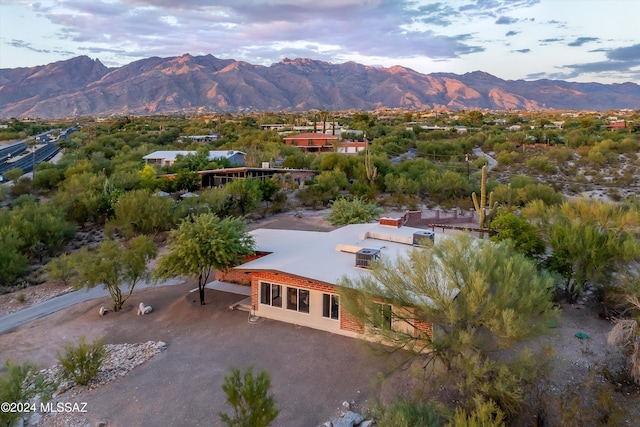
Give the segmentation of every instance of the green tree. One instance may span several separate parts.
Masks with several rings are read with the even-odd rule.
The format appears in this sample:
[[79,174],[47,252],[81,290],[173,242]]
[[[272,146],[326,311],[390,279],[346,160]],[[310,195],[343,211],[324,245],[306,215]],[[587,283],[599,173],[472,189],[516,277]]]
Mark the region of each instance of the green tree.
[[564,287],[568,301],[575,301],[588,282],[602,292],[616,285],[634,263],[640,260],[640,242],[636,237],[636,231],[640,225],[640,211],[635,208],[598,201],[579,199],[564,203],[551,209],[543,209],[536,204],[530,204],[522,212],[538,226],[541,234],[547,238],[552,250],[552,255],[547,261],[547,266],[565,279]]
[[490,223],[490,227],[499,233],[489,238],[493,241],[498,242],[509,239],[513,242],[514,248],[528,257],[536,259],[540,257],[545,251],[545,246],[544,242],[538,235],[535,228],[527,220],[517,216],[514,213],[501,209]]
[[149,234],[155,234],[159,232],[169,230],[177,221],[175,206],[175,202],[170,198],[151,194],[148,190],[133,190],[119,197],[113,208],[114,210],[114,217],[113,224],[117,225],[122,231],[125,237],[130,238],[136,233]]
[[24,173],[21,168],[12,168],[4,173],[4,176],[7,181],[13,181],[21,177]]
[[148,278],[147,262],[156,257],[157,249],[152,240],[145,236],[139,236],[122,245],[113,240],[104,240],[94,251],[90,251],[85,247],[74,255],[76,268],[78,276],[74,284],[77,287],[83,287],[92,288],[101,284],[107,289],[114,303],[114,311],[119,311],[131,295],[135,287],[139,282]]
[[262,195],[260,189],[260,185],[257,180],[249,179],[235,179],[225,186],[226,190],[235,207],[240,211],[241,216],[244,216],[257,208],[262,199]]
[[245,257],[253,253],[254,249],[254,242],[253,237],[244,231],[245,225],[240,219],[230,218],[221,219],[213,214],[206,213],[182,222],[178,229],[172,230],[169,237],[169,253],[160,258],[153,273],[155,278],[169,278],[178,275],[186,275],[198,279],[200,302],[204,306],[204,289],[213,270],[226,270],[242,262]]
[[367,223],[379,217],[383,210],[375,205],[357,197],[350,200],[343,197],[340,197],[334,201],[331,207],[331,210],[326,218],[332,225],[337,226],[351,224]]
[[153,190],[158,187],[158,183],[157,174],[155,170],[152,166],[147,164],[143,169],[138,172],[140,179],[140,186],[146,189]]
[[68,254],[63,254],[53,259],[45,265],[45,274],[48,280],[58,280],[66,285],[70,285],[77,272],[74,257]]
[[[498,348],[505,348],[516,342],[546,331],[546,324],[555,314],[552,303],[553,293],[553,278],[539,271],[533,261],[514,251],[511,244],[477,240],[465,235],[438,240],[438,244],[415,249],[407,256],[392,260],[383,258],[373,264],[370,274],[354,279],[344,278],[339,282],[345,289],[341,299],[353,316],[365,324],[365,330],[396,348],[406,349],[426,358],[425,366],[439,360],[449,376],[457,379],[457,390],[463,398],[471,399],[478,393],[494,400],[511,411],[521,403],[523,394],[520,388],[526,384],[533,370],[532,359],[524,356],[516,363],[508,365],[489,358],[490,352]],[[431,333],[415,330],[416,323],[434,325]],[[387,310],[380,310],[380,300],[389,305]],[[379,327],[383,317],[386,321],[391,327]]]
[[270,377],[266,371],[262,371],[255,377],[254,377],[251,365],[242,376],[237,368],[233,367],[230,375],[225,376],[222,388],[227,397],[227,402],[234,410],[231,416],[224,413],[219,413],[220,419],[226,424],[231,427],[267,427],[278,415],[280,411],[276,406],[275,398],[268,393],[271,386]]
[[3,244],[0,244],[0,283],[4,285],[11,285],[14,281],[28,270],[28,257],[18,249],[24,244],[16,231],[8,226],[0,227],[0,240]]

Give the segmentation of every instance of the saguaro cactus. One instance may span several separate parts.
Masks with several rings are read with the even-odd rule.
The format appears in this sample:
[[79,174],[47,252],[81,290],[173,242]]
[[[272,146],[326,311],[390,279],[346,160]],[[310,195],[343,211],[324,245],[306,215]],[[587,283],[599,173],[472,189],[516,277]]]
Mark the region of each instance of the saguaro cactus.
[[[486,164],[482,169],[481,182],[481,186],[480,201],[478,201],[477,196],[475,192],[472,193],[472,198],[475,208],[478,213],[479,217],[479,227],[484,228],[487,215],[486,185],[487,175]],[[496,206],[496,204],[493,199],[493,191],[489,195],[489,213],[491,216]]]

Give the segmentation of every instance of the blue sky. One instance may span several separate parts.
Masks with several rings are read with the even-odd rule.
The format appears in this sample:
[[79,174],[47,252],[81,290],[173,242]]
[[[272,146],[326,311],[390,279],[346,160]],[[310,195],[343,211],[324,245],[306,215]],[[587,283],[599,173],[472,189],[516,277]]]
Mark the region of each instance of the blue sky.
[[83,55],[98,59],[107,66],[114,67],[152,56],[169,57],[189,53],[193,55],[211,54],[219,58],[240,60],[267,66],[284,58],[309,58],[335,63],[353,61],[367,65],[387,67],[401,65],[423,73],[448,72],[459,74],[480,70],[504,79],[534,80],[544,78],[607,83],[640,82],[640,33],[637,29],[640,6],[639,0],[233,0],[42,0],[38,1],[0,0],[0,68],[31,67]]

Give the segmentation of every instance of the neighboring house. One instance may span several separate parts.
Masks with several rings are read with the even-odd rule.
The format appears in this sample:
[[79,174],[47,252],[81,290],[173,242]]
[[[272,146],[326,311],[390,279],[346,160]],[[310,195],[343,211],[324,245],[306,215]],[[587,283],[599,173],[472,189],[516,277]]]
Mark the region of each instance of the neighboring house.
[[[341,277],[355,278],[369,274],[368,267],[370,261],[379,257],[394,259],[399,256],[407,254],[426,239],[434,239],[436,243],[443,236],[426,230],[402,226],[404,219],[382,218],[379,223],[348,225],[330,232],[322,232],[270,229],[258,229],[251,232],[256,242],[256,255],[246,262],[227,273],[217,272],[216,279],[250,284],[252,289],[251,304],[253,314],[262,317],[282,321],[351,337],[363,337],[366,331],[363,324],[348,313],[341,303],[337,283]],[[413,326],[403,321],[392,320],[391,314],[397,310],[413,315],[412,308],[396,307],[381,301],[380,307],[390,328],[431,335],[432,327],[415,316]]]
[[[155,164],[163,167],[173,165],[179,156],[184,156],[198,153],[195,151],[173,150],[169,151],[157,151],[144,156],[143,158],[147,164]],[[233,166],[243,166],[245,153],[237,150],[214,150],[209,152],[209,160],[222,159],[228,159]]]
[[188,140],[195,141],[193,142],[203,143],[214,142],[222,138],[221,134],[215,133],[210,133],[212,134],[204,135],[193,135],[183,136],[179,138],[183,140],[183,141]]
[[295,146],[306,152],[329,152],[334,151],[334,147],[338,143],[339,137],[337,136],[320,133],[303,133],[285,137],[284,141],[286,145]]
[[355,140],[343,140],[336,143],[336,152],[346,154],[356,154],[367,149],[368,145],[368,140],[361,141]]

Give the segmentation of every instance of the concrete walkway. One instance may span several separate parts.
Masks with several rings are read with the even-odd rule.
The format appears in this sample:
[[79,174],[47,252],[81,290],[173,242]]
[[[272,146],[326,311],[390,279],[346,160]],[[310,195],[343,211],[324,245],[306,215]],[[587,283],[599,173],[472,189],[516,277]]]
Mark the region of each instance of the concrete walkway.
[[240,285],[216,280],[205,285],[205,289],[211,289],[231,293],[247,296],[251,296],[251,286]]

